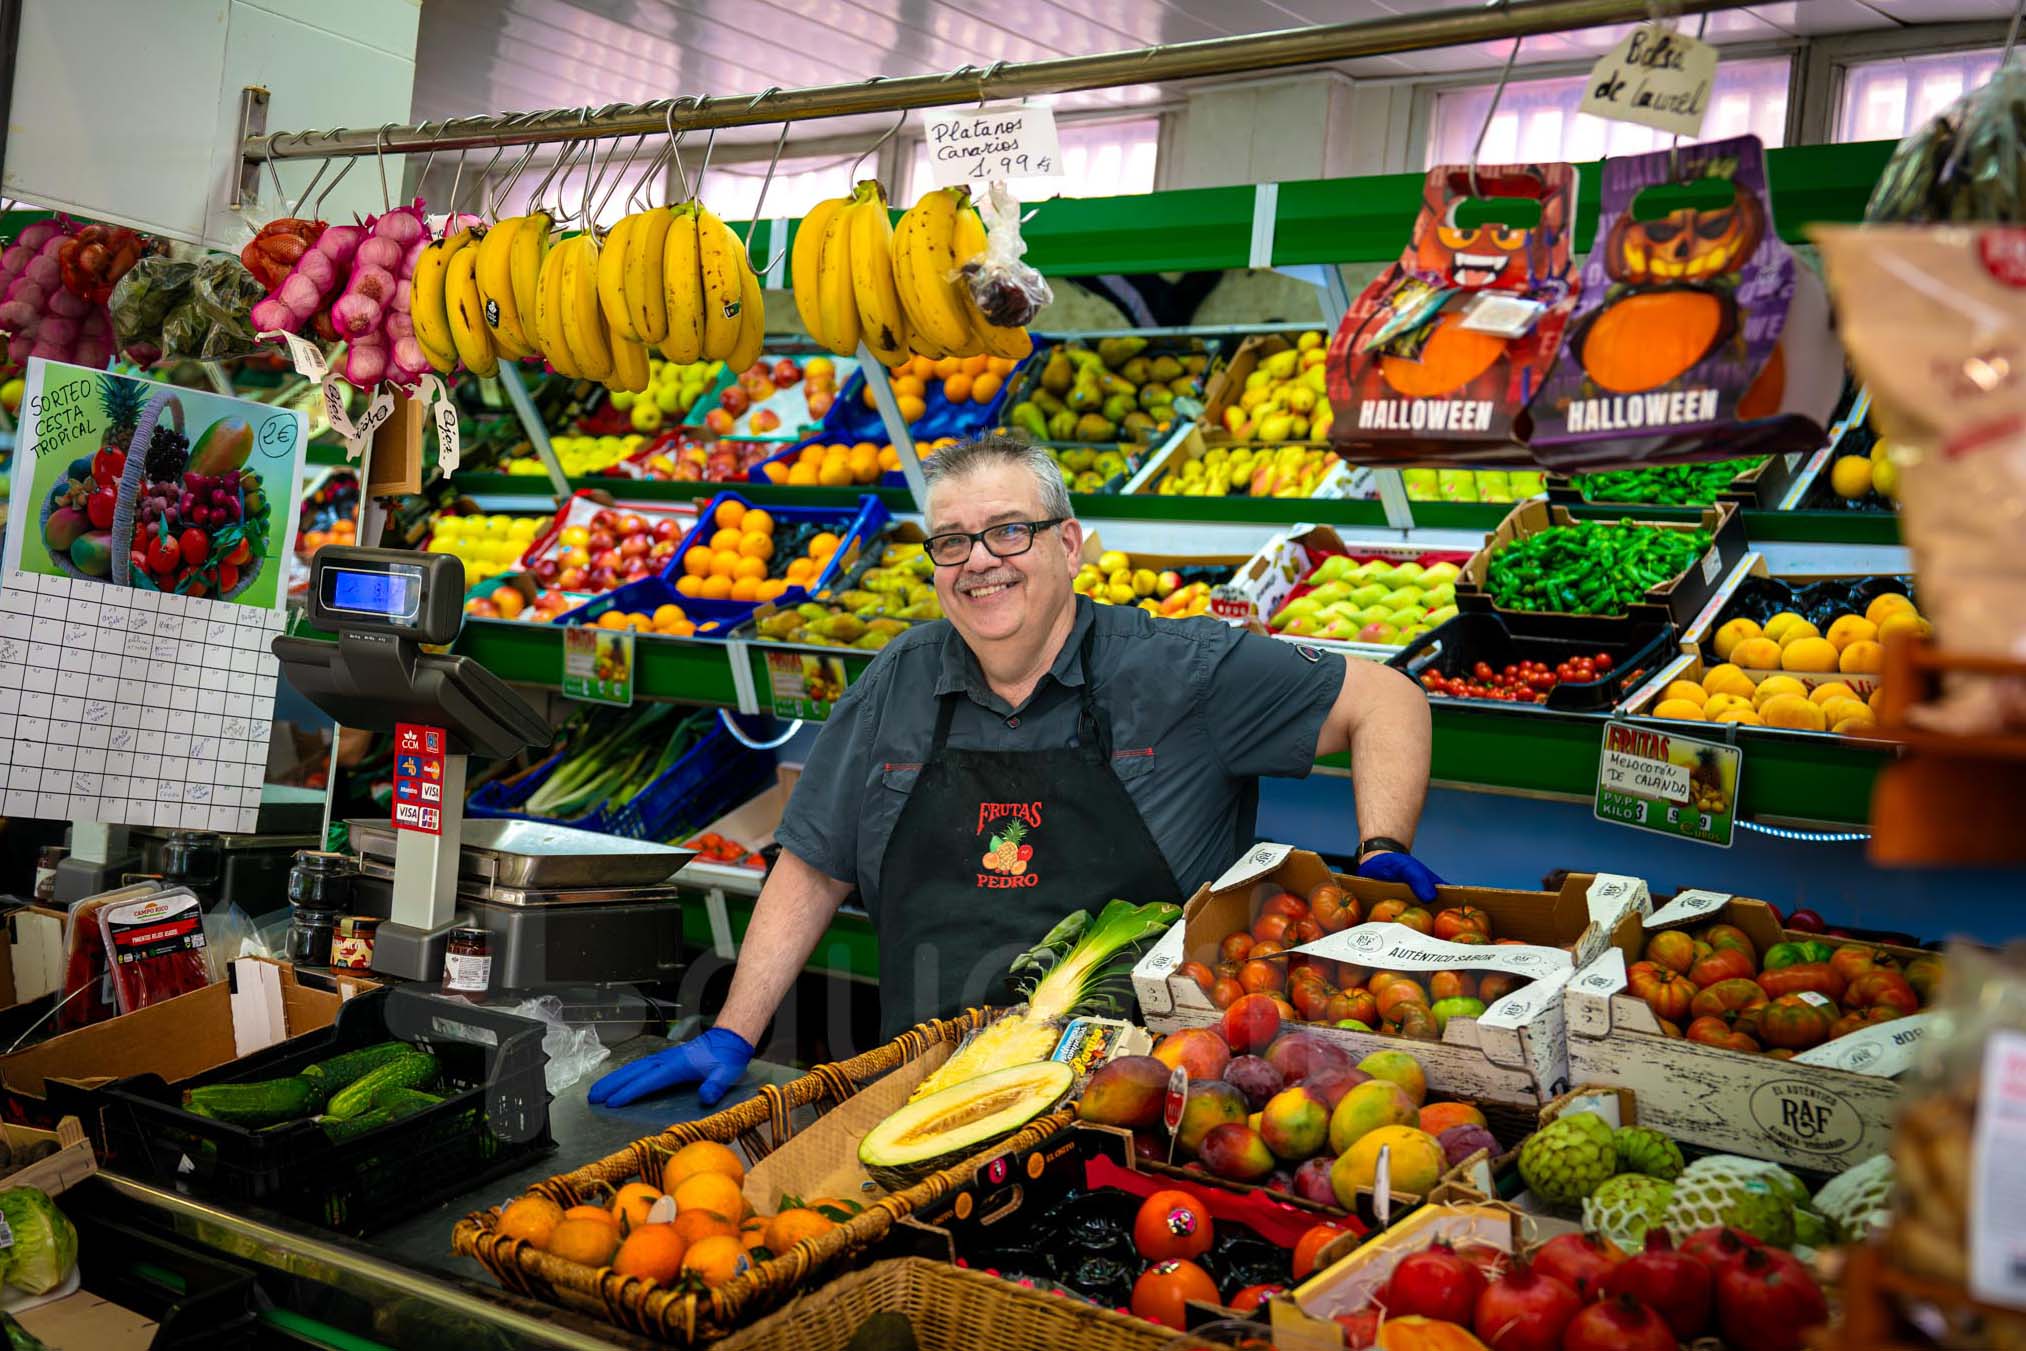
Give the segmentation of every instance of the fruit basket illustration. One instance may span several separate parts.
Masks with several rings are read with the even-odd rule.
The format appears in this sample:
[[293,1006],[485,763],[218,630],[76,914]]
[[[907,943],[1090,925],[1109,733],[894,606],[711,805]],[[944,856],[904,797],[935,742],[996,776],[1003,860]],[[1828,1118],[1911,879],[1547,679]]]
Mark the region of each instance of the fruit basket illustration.
[[71,462],[40,506],[41,537],[55,569],[66,576],[198,597],[233,600],[255,581],[266,561],[270,505],[259,473],[244,467],[253,446],[253,428],[240,418],[221,418],[200,429],[188,428],[182,399],[170,392],[149,397],[144,384],[109,374],[101,378],[99,409],[107,424],[98,450]]

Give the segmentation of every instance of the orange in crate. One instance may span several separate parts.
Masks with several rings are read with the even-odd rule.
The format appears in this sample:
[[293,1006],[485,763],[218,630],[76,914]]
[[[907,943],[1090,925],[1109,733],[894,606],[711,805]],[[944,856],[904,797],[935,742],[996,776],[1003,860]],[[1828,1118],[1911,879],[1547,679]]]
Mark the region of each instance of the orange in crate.
[[664,1165],[661,1179],[663,1190],[671,1194],[687,1179],[701,1173],[716,1173],[732,1179],[736,1183],[743,1183],[746,1169],[738,1154],[726,1145],[715,1141],[704,1140],[691,1142],[674,1152]]
[[680,1235],[692,1245],[712,1237],[737,1237],[738,1227],[729,1219],[712,1211],[701,1209],[693,1209],[688,1211],[680,1211],[672,1225]]
[[714,1288],[728,1283],[749,1265],[744,1247],[736,1236],[717,1236],[702,1240],[691,1247],[682,1259],[681,1269],[686,1272],[694,1272],[707,1287]]
[[671,1224],[647,1224],[633,1230],[621,1244],[611,1262],[613,1272],[623,1276],[638,1276],[664,1284],[672,1283],[679,1275],[689,1246]]
[[698,1208],[715,1213],[735,1222],[742,1220],[747,1213],[740,1182],[723,1173],[698,1173],[683,1180],[673,1192],[679,1215],[683,1211]]

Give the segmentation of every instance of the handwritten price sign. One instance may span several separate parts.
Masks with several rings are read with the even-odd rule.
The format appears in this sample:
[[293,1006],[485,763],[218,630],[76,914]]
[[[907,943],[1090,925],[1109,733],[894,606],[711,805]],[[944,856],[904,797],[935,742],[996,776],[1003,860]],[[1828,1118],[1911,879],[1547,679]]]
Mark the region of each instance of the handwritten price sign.
[[932,180],[939,186],[980,185],[988,182],[1060,177],[1062,172],[1059,144],[1052,108],[1015,106],[995,109],[935,110],[923,114]]

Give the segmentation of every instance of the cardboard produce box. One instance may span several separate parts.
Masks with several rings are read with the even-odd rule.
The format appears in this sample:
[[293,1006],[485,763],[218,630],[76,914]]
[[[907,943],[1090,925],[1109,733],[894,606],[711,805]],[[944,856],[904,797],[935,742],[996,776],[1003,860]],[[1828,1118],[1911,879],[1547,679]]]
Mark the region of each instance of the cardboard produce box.
[[331,1025],[345,999],[377,983],[354,976],[335,976],[335,989],[314,988],[302,982],[289,964],[251,957],[231,962],[228,979],[181,996],[70,1032],[0,1058],[0,1089],[4,1089],[6,1111],[13,1120],[51,1124],[67,1099],[94,1137],[98,1130],[97,1113],[90,1107],[89,1091],[121,1077],[152,1073],[173,1084],[292,1037]]
[[[1672,531],[1706,530],[1713,540],[1698,562],[1692,562],[1685,571],[1646,590],[1643,599],[1629,607],[1629,615],[1666,620],[1685,630],[1746,554],[1746,540],[1741,516],[1733,503],[1723,502],[1702,510],[1697,520],[1660,520],[1632,522]],[[1491,557],[1513,543],[1556,526],[1567,526],[1598,517],[1578,517],[1567,506],[1551,505],[1543,500],[1531,500],[1518,504],[1493,532],[1486,534],[1484,547],[1472,555],[1455,585],[1461,609],[1495,610],[1514,618],[1553,612],[1516,610],[1496,605],[1486,588]],[[1612,619],[1620,616],[1580,616],[1584,618]]]
[[[1442,561],[1461,567],[1469,556],[1457,551],[1432,550],[1390,542],[1345,540],[1330,526],[1301,524],[1285,535],[1274,536],[1233,574],[1228,582],[1212,590],[1210,612],[1237,624],[1265,626],[1282,607],[1305,590],[1308,577],[1332,555],[1342,555],[1358,561],[1385,560],[1394,564],[1413,562],[1425,567]],[[1275,635],[1291,641],[1318,645],[1369,659],[1388,660],[1403,650],[1403,646],[1335,640],[1307,631]]]
[[[1641,1121],[1682,1142],[1824,1173],[1837,1173],[1887,1149],[1901,1090],[1894,1077],[1910,1065],[1935,1016],[1924,1011],[1828,1042],[1785,1060],[1667,1037],[1651,1007],[1628,990],[1627,953],[1614,947],[1577,974],[1565,992],[1568,1063],[1573,1082],[1633,1090]],[[1686,891],[1644,919],[1644,937],[1671,928],[1726,923],[1742,928],[1762,954],[1774,944],[1820,936],[1782,930],[1771,907],[1761,901],[1707,891]],[[1935,955],[1918,950],[1879,945],[1903,960]]]
[[[1504,972],[1530,981],[1494,1002],[1480,1018],[1451,1018],[1438,1041],[1411,1040],[1304,1022],[1301,1030],[1343,1046],[1356,1060],[1378,1050],[1408,1050],[1422,1063],[1431,1089],[1447,1096],[1488,1103],[1539,1106],[1566,1090],[1569,1078],[1560,990],[1574,973],[1609,948],[1637,956],[1646,887],[1640,880],[1612,875],[1572,874],[1558,893],[1461,886],[1440,887],[1434,909],[1469,904],[1488,913],[1496,936],[1521,939],[1523,946],[1468,946],[1443,942],[1398,924],[1360,924],[1291,950],[1372,968],[1407,971]],[[1412,899],[1405,886],[1334,874],[1317,855],[1284,845],[1261,844],[1187,902],[1183,916],[1138,963],[1132,976],[1145,1025],[1158,1032],[1217,1025],[1224,1015],[1195,980],[1178,969],[1188,960],[1215,967],[1222,938],[1253,923],[1267,899],[1283,889],[1305,898],[1315,887],[1334,881],[1366,911],[1383,899]]]

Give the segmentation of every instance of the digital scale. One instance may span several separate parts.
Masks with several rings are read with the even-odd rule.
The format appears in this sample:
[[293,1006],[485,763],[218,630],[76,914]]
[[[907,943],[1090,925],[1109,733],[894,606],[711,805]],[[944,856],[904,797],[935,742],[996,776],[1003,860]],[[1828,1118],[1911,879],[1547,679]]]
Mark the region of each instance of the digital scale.
[[383,896],[387,916],[374,937],[373,971],[407,980],[436,981],[442,972],[445,937],[453,927],[476,926],[490,932],[496,990],[660,981],[681,970],[681,910],[672,877],[696,852],[535,822],[463,819],[468,755],[504,758],[553,739],[547,720],[499,678],[467,657],[422,650],[454,641],[462,625],[463,568],[454,555],[334,545],[319,549],[311,560],[308,621],[337,639],[276,636],[272,649],[295,688],[343,726],[391,732],[399,722],[442,729],[446,736],[438,833],[398,828],[390,821],[350,821],[362,912],[373,912]]

